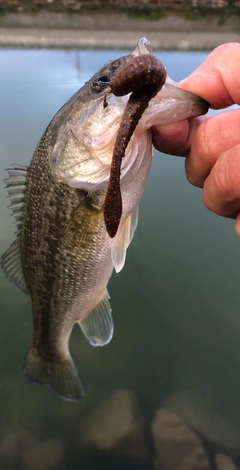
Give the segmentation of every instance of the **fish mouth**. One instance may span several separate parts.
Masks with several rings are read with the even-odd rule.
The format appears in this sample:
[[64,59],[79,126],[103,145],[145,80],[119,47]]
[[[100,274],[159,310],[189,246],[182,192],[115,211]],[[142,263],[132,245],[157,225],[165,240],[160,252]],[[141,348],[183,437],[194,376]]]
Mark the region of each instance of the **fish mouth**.
[[184,119],[193,118],[207,113],[210,107],[209,103],[199,96],[189,91],[183,90],[168,77],[167,77],[166,81],[159,93],[152,99],[144,115],[144,120],[141,120],[138,127],[138,131],[143,131],[150,128],[154,125],[155,126],[166,125],[178,122]]

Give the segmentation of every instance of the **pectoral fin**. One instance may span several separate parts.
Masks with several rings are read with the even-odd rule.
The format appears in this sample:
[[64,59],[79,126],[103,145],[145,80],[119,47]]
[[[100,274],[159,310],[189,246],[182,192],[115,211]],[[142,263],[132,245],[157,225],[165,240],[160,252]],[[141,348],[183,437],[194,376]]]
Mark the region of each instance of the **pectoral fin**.
[[102,297],[98,303],[94,308],[79,324],[86,338],[87,338],[91,345],[96,346],[103,346],[110,342],[111,338],[112,339],[114,327],[111,312],[111,308],[109,300],[109,295],[107,289],[106,289]]
[[134,212],[130,214],[127,218],[120,223],[117,233],[112,242],[112,247],[111,251],[112,261],[115,269],[118,274],[124,266],[126,257],[126,251],[128,247],[132,240],[138,221],[138,207]]
[[138,217],[139,209],[137,206],[137,208],[132,214],[131,222],[130,233],[129,244],[130,244],[132,240],[136,229],[138,224]]

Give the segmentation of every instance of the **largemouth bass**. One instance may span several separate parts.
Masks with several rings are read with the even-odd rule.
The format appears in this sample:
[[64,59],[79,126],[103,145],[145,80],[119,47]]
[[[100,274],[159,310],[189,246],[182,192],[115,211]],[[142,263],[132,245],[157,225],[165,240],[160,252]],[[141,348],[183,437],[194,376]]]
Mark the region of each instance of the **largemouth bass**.
[[[78,322],[89,343],[95,346],[103,346],[111,340],[113,333],[113,323],[107,285],[114,267],[117,273],[123,268],[127,250],[137,225],[139,204],[150,168],[152,157],[151,126],[161,124],[166,124],[206,113],[209,105],[196,95],[179,89],[164,72],[161,86],[151,94],[152,86],[157,83],[158,63],[143,59],[152,55],[151,45],[142,37],[133,52],[105,65],[59,110],[48,126],[37,147],[29,167],[15,165],[8,170],[9,176],[5,181],[18,229],[17,238],[2,257],[1,266],[7,277],[20,289],[31,296],[34,327],[34,337],[26,357],[24,371],[28,378],[34,382],[51,386],[62,398],[76,401],[83,397],[83,389],[78,372],[70,355],[68,342],[74,324]],[[122,145],[117,176],[119,187],[111,186],[110,170],[120,144]],[[111,209],[115,213],[115,195],[121,191],[121,210],[112,231]],[[146,106],[141,107],[149,74],[146,63],[154,69],[150,78]],[[135,62],[137,57],[143,57],[141,61]]]

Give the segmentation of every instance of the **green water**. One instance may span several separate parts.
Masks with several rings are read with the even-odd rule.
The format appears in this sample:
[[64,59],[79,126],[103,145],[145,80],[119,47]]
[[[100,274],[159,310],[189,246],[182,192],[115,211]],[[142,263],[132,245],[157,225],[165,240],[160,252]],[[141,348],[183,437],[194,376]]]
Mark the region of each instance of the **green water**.
[[[22,367],[26,351],[31,341],[32,329],[30,299],[15,288],[0,274],[0,307],[1,317],[0,340],[0,469],[96,469],[152,469],[157,450],[152,425],[158,410],[169,409],[198,434],[209,459],[209,468],[216,468],[213,462],[216,454],[223,452],[240,465],[240,380],[239,376],[240,354],[240,242],[234,232],[234,222],[211,214],[202,204],[200,190],[189,185],[185,179],[183,159],[156,153],[147,185],[140,207],[139,226],[129,250],[125,267],[121,273],[112,277],[109,286],[115,326],[114,338],[110,344],[102,349],[94,349],[87,342],[78,328],[74,328],[70,343],[71,353],[79,370],[85,390],[85,397],[81,404],[65,403],[48,388],[33,385],[23,376]],[[113,58],[124,55],[126,51],[108,51],[16,50],[0,50],[0,103],[1,115],[0,138],[0,179],[7,176],[4,170],[12,163],[28,164],[38,141],[49,121],[64,102],[104,63]],[[158,52],[157,56],[164,62],[171,77],[176,80],[183,78],[204,59],[206,53]],[[3,182],[0,191],[0,249],[2,254],[14,238],[14,229]],[[172,439],[169,453],[177,453]]]

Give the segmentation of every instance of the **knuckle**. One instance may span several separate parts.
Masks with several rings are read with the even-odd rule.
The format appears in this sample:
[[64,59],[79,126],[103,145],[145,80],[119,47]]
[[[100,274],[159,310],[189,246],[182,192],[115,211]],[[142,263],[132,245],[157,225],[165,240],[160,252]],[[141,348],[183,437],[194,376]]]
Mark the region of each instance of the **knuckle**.
[[200,156],[202,161],[207,164],[210,162],[214,162],[216,158],[217,142],[216,136],[218,132],[217,121],[212,116],[212,118],[202,122],[201,126],[199,126],[197,137],[198,152]]
[[216,213],[223,216],[232,217],[239,211],[240,203],[240,145],[226,151],[220,155],[204,184],[203,191],[203,201],[206,207]]
[[219,194],[226,197],[230,197],[232,192],[231,172],[229,170],[229,161],[225,156],[223,153],[218,159],[215,165],[214,170],[214,177],[217,190]]
[[216,163],[214,168],[214,172],[215,182],[219,193],[225,196],[228,201],[232,201],[240,197],[240,146],[239,144],[233,148],[226,151],[219,157]]
[[198,186],[202,186],[212,167],[215,162],[216,156],[215,140],[216,135],[214,127],[210,121],[212,121],[208,119],[203,121],[196,130],[192,143],[191,149],[186,159],[186,176],[189,182]]

